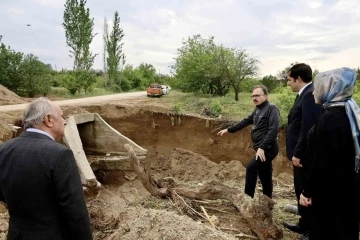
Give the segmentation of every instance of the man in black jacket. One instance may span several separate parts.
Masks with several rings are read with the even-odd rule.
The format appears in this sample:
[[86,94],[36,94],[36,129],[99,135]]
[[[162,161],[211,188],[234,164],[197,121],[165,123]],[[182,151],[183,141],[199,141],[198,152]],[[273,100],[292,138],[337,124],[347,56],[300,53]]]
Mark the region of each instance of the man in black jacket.
[[297,224],[293,224],[285,222],[284,226],[290,230],[304,235],[299,239],[308,240],[308,235],[310,216],[310,208],[303,207],[299,203],[299,199],[304,187],[306,174],[303,165],[306,161],[306,152],[307,136],[309,131],[321,114],[321,106],[316,104],[315,103],[313,95],[314,88],[312,82],[312,70],[310,66],[303,63],[293,65],[287,75],[287,83],[294,92],[298,92],[293,106],[288,116],[288,123],[286,137],[286,150],[288,159],[292,161],[294,174],[294,186],[298,204],[298,209],[300,216],[299,222]]
[[24,131],[21,135],[0,145],[0,201],[6,202],[9,212],[10,218],[9,222],[8,239],[31,240],[92,240],[92,235],[87,208],[85,202],[81,181],[72,151],[62,144],[55,142],[64,136],[64,129],[66,122],[63,118],[63,114],[59,106],[45,98],[40,98],[30,104],[25,112],[23,121]]
[[251,96],[256,107],[252,114],[238,123],[226,129],[220,130],[217,134],[221,136],[226,133],[234,133],[252,124],[251,136],[253,143],[253,147],[256,153],[247,166],[246,171],[245,193],[253,198],[255,193],[255,189],[257,180],[257,176],[259,176],[262,186],[264,194],[271,198],[272,198],[273,187],[272,180],[272,161],[277,155],[279,151],[278,138],[277,140],[279,123],[279,111],[276,106],[268,102],[268,89],[262,85],[258,85],[253,88],[252,96]]

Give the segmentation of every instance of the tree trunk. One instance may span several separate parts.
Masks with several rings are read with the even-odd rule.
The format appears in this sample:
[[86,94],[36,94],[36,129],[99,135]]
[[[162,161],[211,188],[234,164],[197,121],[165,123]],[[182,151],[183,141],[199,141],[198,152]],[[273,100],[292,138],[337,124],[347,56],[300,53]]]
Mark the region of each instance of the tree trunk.
[[196,190],[181,187],[177,187],[174,181],[163,180],[156,182],[145,170],[136,155],[133,149],[130,145],[126,144],[124,145],[128,152],[131,167],[141,181],[146,190],[150,192],[154,196],[163,198],[168,197],[174,199],[178,195],[191,199],[196,199],[200,200],[209,199],[209,200],[224,199],[231,201],[256,234],[260,240],[277,239],[282,238],[283,234],[281,229],[275,224],[272,218],[272,210],[275,203],[273,200],[264,195],[252,199],[240,190],[231,188],[216,182],[208,182]]
[[235,101],[239,101],[238,92],[239,91],[235,90]]

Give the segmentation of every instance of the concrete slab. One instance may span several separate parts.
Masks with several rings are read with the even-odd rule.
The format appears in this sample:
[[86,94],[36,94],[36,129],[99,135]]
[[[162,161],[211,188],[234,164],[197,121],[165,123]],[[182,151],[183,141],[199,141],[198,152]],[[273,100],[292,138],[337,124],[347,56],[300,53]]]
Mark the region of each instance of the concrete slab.
[[76,121],[74,116],[70,116],[67,120],[67,124],[65,128],[65,135],[63,139],[64,143],[73,151],[75,158],[79,171],[81,179],[83,185],[87,187],[92,187],[98,185],[98,182],[93,172],[87,159],[85,154],[77,127]]

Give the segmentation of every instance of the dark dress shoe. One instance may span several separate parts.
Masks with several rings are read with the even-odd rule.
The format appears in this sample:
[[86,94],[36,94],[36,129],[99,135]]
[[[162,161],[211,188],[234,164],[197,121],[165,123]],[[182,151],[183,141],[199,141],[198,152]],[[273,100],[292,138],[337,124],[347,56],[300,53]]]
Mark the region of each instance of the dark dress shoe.
[[309,240],[310,239],[309,236],[309,232],[306,232],[302,234],[300,240]]
[[293,232],[295,232],[301,234],[305,233],[306,231],[305,229],[301,228],[301,226],[297,224],[287,223],[289,222],[283,222],[284,227]]

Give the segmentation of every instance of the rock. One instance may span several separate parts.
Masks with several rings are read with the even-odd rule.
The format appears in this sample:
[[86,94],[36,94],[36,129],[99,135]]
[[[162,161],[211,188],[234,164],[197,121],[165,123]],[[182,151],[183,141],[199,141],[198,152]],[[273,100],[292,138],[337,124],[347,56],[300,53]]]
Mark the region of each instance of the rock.
[[112,154],[108,153],[104,156],[108,157],[111,156],[111,155]]
[[210,145],[214,144],[214,140],[212,138],[208,138],[207,143],[208,141],[209,146]]
[[220,223],[220,221],[218,217],[214,215],[213,214],[210,218],[210,219],[215,226],[218,226]]
[[138,176],[134,173],[129,173],[127,174],[123,177],[129,181],[134,181],[137,177]]

